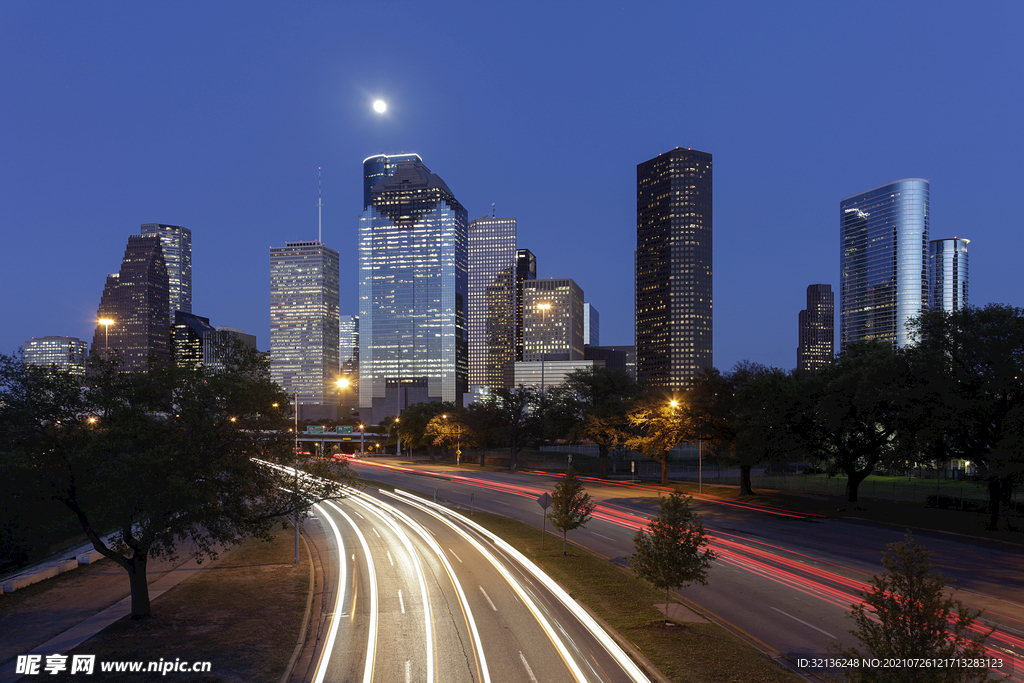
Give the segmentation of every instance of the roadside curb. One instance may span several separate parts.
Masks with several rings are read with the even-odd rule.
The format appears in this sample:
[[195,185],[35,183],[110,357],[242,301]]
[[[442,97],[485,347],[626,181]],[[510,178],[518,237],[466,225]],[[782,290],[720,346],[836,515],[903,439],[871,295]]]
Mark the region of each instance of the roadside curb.
[[309,563],[309,587],[306,608],[297,642],[292,655],[280,680],[280,683],[286,683],[291,676],[298,659],[305,645],[312,609],[314,595],[315,581],[315,576],[313,558],[304,532],[301,536]]

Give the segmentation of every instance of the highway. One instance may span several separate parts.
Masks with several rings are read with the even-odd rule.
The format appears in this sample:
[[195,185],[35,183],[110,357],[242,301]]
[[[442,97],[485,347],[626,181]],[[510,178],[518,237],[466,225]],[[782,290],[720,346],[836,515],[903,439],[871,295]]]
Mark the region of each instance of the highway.
[[324,501],[313,511],[327,535],[331,562],[325,561],[325,602],[331,606],[325,637],[316,658],[314,682],[359,681],[366,683],[527,681],[533,683],[649,680],[615,642],[579,606],[528,561],[496,537],[425,499],[369,491],[337,501]]
[[[871,575],[883,572],[880,562],[885,545],[902,540],[904,533],[899,527],[820,518],[777,509],[705,497],[694,498],[694,508],[702,515],[718,558],[710,572],[708,587],[693,586],[679,592],[703,611],[768,652],[790,661],[825,656],[832,640],[855,646],[846,612],[859,599],[855,591],[866,589]],[[1008,663],[1001,673],[1012,673],[1011,680],[1024,682],[1024,561],[1019,547],[931,532],[915,532],[915,539],[933,553],[932,561],[943,575],[957,581],[958,597],[968,606],[986,610],[980,628],[996,630],[988,639],[989,655]],[[536,473],[485,472],[468,465],[458,470],[420,465],[413,469],[397,460],[374,459],[353,462],[361,476],[432,496],[449,505],[486,510],[540,526],[542,512],[535,498],[555,485],[555,476]],[[599,504],[588,527],[569,533],[570,540],[624,565],[633,547],[633,537],[657,511],[657,498],[665,492],[658,486],[586,480],[587,490]]]

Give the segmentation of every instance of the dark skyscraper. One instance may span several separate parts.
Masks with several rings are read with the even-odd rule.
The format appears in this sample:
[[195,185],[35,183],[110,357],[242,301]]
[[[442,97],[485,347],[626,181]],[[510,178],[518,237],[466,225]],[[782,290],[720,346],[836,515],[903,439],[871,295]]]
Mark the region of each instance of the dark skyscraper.
[[524,323],[523,319],[524,283],[536,279],[537,273],[536,256],[528,249],[518,249],[516,253],[516,347],[515,361],[522,361],[524,349]]
[[398,163],[404,161],[417,161],[422,163],[421,157],[413,152],[408,154],[388,155],[381,154],[369,157],[363,161],[363,170],[364,176],[363,193],[364,211],[371,203],[371,188],[382,179],[393,175]]
[[797,368],[813,372],[829,365],[834,357],[834,294],[829,284],[814,284],[808,286],[806,295],[807,301],[807,308],[799,313],[797,363]]
[[175,312],[180,311],[187,313],[192,313],[192,258],[191,233],[189,229],[179,226],[154,223],[140,225],[140,234],[144,236],[159,236],[168,273],[170,306],[169,307],[169,321],[172,327],[175,323]]
[[167,363],[170,359],[170,322],[169,279],[159,236],[131,235],[129,240],[119,273],[108,275],[97,314],[98,320],[109,322],[97,324],[92,345],[92,353],[101,353],[104,357],[116,350],[121,354],[122,368],[128,370],[146,370],[151,355],[159,362]]
[[635,259],[635,331],[638,380],[651,386],[667,389],[684,388],[689,380],[704,368],[713,366],[712,284],[712,154],[689,149],[676,148],[637,166],[637,248]]

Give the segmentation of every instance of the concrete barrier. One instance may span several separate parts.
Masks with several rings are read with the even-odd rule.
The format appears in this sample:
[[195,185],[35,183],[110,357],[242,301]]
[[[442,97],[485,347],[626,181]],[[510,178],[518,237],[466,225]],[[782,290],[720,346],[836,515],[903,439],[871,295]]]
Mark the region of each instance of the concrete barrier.
[[17,590],[54,576],[58,575],[58,570],[57,566],[50,566],[32,573],[28,573],[12,577],[2,584],[4,593],[11,593]]
[[76,559],[79,564],[91,564],[105,557],[97,551],[93,550],[82,554],[79,554]]
[[56,564],[58,574],[62,574],[68,571],[74,570],[78,568],[79,564],[78,560],[75,558],[74,558],[63,561]]

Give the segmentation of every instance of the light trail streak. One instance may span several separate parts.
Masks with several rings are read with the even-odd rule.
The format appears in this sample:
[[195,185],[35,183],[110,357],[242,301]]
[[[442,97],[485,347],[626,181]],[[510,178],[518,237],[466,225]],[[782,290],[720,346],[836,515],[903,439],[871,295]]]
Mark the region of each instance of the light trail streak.
[[321,652],[313,679],[313,683],[323,683],[331,653],[336,639],[340,622],[339,618],[346,580],[345,575],[346,564],[343,559],[345,554],[344,546],[340,532],[330,515],[319,505],[313,506],[329,524],[334,534],[338,547],[338,562],[340,575],[336,592],[336,600],[327,639]]

